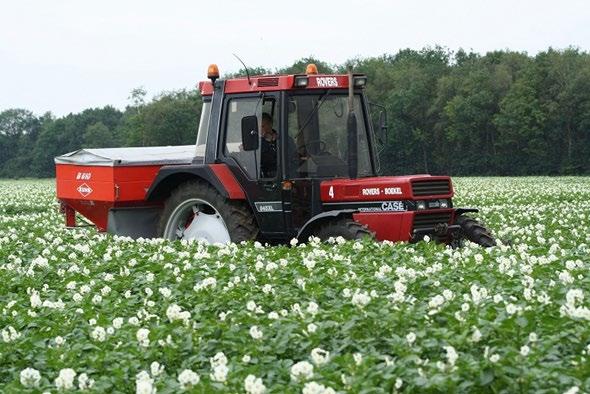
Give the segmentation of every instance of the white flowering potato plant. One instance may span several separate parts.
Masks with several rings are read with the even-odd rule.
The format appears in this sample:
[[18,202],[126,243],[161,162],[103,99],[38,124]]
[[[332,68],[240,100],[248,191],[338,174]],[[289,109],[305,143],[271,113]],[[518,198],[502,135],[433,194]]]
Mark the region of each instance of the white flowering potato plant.
[[501,241],[498,246],[486,249],[470,243],[456,250],[434,242],[404,243],[347,242],[336,239],[270,247],[256,243],[209,246],[196,242],[132,239],[97,233],[92,227],[66,229],[55,201],[53,181],[0,181],[0,392],[58,393],[67,391],[129,393],[357,393],[425,392],[530,393],[590,392],[590,178],[461,178],[456,180],[456,205],[480,207],[479,217]]

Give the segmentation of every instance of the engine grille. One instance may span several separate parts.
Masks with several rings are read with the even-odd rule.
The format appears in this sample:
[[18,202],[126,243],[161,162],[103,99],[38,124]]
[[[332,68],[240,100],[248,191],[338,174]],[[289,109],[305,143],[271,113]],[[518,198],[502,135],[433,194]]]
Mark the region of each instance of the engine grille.
[[422,230],[432,228],[439,223],[449,223],[451,219],[451,212],[437,212],[433,213],[415,214],[414,219],[412,230]]
[[414,196],[419,196],[442,195],[446,195],[450,194],[451,190],[450,184],[449,180],[429,180],[425,181],[412,181],[412,191]]

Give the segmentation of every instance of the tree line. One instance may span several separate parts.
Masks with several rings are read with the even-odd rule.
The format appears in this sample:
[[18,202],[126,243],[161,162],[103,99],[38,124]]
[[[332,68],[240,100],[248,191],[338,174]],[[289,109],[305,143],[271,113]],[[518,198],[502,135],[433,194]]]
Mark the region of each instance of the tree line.
[[[391,55],[353,59],[341,65],[333,65],[314,58],[303,58],[288,67],[276,70],[252,67],[249,74],[284,73],[302,73],[308,63],[315,63],[321,73],[345,73],[348,66],[368,76],[367,94],[370,101],[386,107],[388,132],[380,147],[381,169],[382,174],[423,173],[461,175],[535,175],[590,174],[590,54],[575,48],[543,51],[534,56],[507,50],[481,54],[460,50],[455,52],[439,47],[416,50],[406,49]],[[25,109],[9,109],[0,113],[0,177],[54,177],[53,157],[81,148],[194,144],[201,108],[201,100],[198,90],[186,90],[165,92],[146,102],[146,91],[138,87],[131,92],[129,105],[122,111],[111,106],[87,109],[79,113],[56,117],[49,113],[38,116]],[[244,69],[240,71],[228,77],[246,74]]]

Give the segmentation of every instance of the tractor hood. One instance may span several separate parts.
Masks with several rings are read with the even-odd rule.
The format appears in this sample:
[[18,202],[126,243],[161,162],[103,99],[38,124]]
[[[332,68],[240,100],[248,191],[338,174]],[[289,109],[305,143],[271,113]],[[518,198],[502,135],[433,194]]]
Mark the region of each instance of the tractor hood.
[[433,176],[425,174],[421,175],[384,177],[375,177],[352,179],[338,179],[322,181],[320,185],[321,200],[325,203],[365,201],[404,200],[417,200],[433,198],[453,198],[453,189],[450,177],[446,176]]

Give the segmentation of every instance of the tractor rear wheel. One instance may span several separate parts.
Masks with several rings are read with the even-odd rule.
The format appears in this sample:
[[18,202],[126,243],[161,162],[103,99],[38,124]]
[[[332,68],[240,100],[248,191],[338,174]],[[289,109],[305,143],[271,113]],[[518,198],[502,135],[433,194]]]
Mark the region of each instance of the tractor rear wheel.
[[367,237],[374,239],[375,234],[367,228],[368,227],[355,221],[351,218],[347,217],[343,217],[338,219],[326,221],[320,225],[313,235],[317,236],[324,241],[331,237],[337,238],[336,237],[340,236],[347,240],[358,240]]
[[229,200],[220,195],[213,187],[203,182],[190,181],[182,184],[174,190],[166,201],[159,221],[158,232],[162,238],[173,240],[203,240],[209,243],[217,243],[238,242],[256,239],[259,231],[249,207],[241,202]]
[[459,242],[456,246],[461,246],[462,240],[466,239],[484,247],[489,247],[496,246],[496,240],[486,228],[485,226],[475,219],[468,216],[460,215],[455,218],[455,224],[460,225],[461,227],[459,237],[455,240]]

